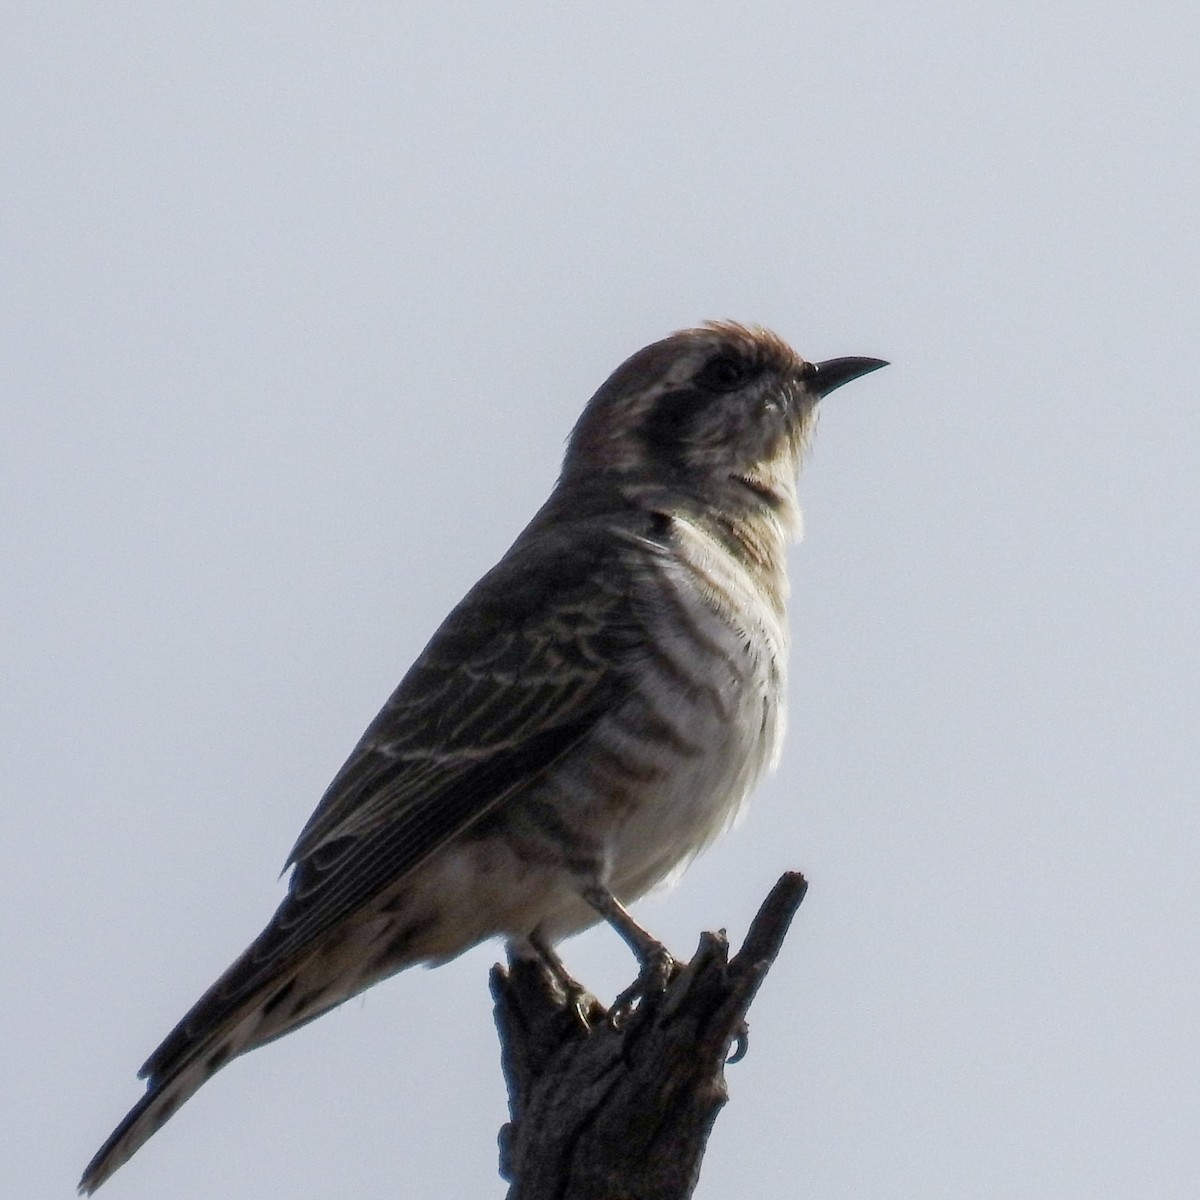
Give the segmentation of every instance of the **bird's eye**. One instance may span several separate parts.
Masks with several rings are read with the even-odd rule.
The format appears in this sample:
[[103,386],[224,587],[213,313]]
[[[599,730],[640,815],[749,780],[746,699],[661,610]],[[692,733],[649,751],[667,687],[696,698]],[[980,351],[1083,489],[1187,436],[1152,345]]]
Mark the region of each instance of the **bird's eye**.
[[697,374],[695,381],[698,386],[711,391],[724,392],[736,390],[749,380],[755,372],[752,364],[740,357],[727,353],[720,353],[709,359]]

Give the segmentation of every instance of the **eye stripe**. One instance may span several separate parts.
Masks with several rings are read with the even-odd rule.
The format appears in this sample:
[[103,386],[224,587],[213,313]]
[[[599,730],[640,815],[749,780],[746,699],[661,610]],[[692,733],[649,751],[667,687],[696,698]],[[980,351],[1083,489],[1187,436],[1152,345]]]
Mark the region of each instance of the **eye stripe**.
[[677,448],[694,421],[716,397],[712,394],[693,388],[683,388],[659,396],[646,416],[642,431],[644,439],[649,445],[661,449]]

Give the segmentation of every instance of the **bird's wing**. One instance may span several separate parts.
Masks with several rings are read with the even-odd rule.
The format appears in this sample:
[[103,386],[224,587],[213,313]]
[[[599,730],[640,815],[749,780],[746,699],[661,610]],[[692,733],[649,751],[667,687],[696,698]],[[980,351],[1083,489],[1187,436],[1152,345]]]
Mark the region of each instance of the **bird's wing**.
[[546,536],[515,548],[451,613],[368,730],[327,791],[288,858],[294,869],[287,895],[267,928],[206,994],[144,1065],[141,1076],[162,1077],[193,1053],[206,1034],[310,952],[322,937],[498,806],[535,782],[631,692],[627,664],[643,636],[618,559],[629,552],[629,537],[600,530],[591,538]]

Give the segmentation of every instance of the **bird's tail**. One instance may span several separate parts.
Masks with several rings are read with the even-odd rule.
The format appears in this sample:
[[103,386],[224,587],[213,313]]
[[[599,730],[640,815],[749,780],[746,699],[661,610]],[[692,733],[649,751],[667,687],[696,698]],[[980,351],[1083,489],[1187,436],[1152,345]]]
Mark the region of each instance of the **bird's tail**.
[[160,1084],[151,1084],[144,1095],[116,1128],[85,1169],[79,1184],[79,1194],[90,1195],[139,1149],[213,1073],[202,1060],[196,1060],[174,1076]]
[[153,1053],[139,1074],[147,1080],[147,1091],[91,1160],[80,1179],[79,1193],[90,1195],[146,1142],[208,1080],[232,1059],[295,1029],[343,1002],[353,990],[330,978],[327,970],[304,961],[243,989],[236,986],[252,961],[252,948],[217,981]]
[[237,1056],[261,1043],[262,1018],[257,1006],[224,1026],[222,1030],[190,1048],[190,1052],[167,1072],[150,1074],[146,1092],[116,1128],[85,1169],[79,1184],[79,1194],[90,1195],[139,1149],[195,1092],[223,1066]]

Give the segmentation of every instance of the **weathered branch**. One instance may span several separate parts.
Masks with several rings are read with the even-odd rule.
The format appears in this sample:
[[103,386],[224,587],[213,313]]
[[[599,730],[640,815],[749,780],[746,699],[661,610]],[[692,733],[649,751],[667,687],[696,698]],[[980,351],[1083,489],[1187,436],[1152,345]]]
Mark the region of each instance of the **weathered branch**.
[[616,1026],[594,998],[569,1000],[547,970],[538,963],[521,960],[494,969],[491,982],[512,1120],[501,1130],[501,1175],[511,1183],[507,1200],[685,1200],[693,1193],[708,1136],[727,1095],[723,1069],[735,1041],[744,1050],[746,1012],[778,952],[808,885],[799,873],[787,873],[777,882],[753,921],[741,949],[731,960],[724,932],[702,934],[696,955],[676,972],[664,988],[644,994]]

